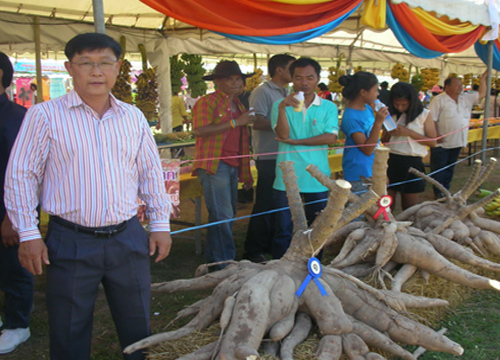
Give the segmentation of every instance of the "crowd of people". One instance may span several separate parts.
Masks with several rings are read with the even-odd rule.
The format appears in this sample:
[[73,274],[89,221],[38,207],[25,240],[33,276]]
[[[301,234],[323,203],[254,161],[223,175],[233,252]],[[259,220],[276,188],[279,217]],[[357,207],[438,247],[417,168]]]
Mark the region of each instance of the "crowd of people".
[[[150,335],[150,257],[158,251],[157,262],[167,257],[171,246],[169,214],[170,203],[164,187],[159,156],[147,121],[138,109],[119,101],[110,94],[119,72],[122,49],[116,41],[104,34],[90,33],[76,36],[66,44],[66,69],[73,79],[74,90],[59,98],[35,105],[27,111],[8,100],[4,91],[12,82],[13,67],[5,54],[0,53],[0,152],[0,217],[2,221],[0,251],[0,288],[5,294],[3,314],[4,330],[0,338],[0,354],[11,352],[30,337],[29,323],[33,302],[33,275],[41,275],[46,264],[47,280],[46,298],[48,310],[51,360],[89,359],[94,305],[99,284],[103,285],[122,348]],[[221,270],[237,256],[231,226],[237,210],[238,182],[246,189],[253,188],[250,160],[250,144],[258,173],[254,205],[245,243],[245,258],[258,263],[281,258],[287,251],[294,233],[280,162],[292,161],[309,225],[326,205],[328,190],[304,169],[312,163],[329,176],[328,146],[336,142],[340,130],[346,138],[342,163],[344,178],[351,182],[353,192],[367,191],[366,178],[371,177],[375,148],[383,143],[390,148],[388,193],[394,198],[400,193],[402,209],[415,205],[426,184],[407,173],[410,167],[425,171],[423,159],[431,147],[431,170],[435,179],[448,189],[453,175],[453,166],[466,142],[471,108],[487,95],[486,72],[482,75],[477,93],[465,94],[460,78],[450,77],[444,83],[444,91],[433,99],[428,110],[423,106],[418,94],[410,84],[398,82],[389,89],[387,83],[380,84],[373,73],[362,71],[340,77],[344,107],[341,122],[334,95],[320,81],[321,65],[307,56],[297,59],[287,54],[277,54],[268,60],[269,79],[250,94],[242,94],[246,77],[236,61],[221,61],[212,73],[202,78],[215,83],[217,90],[200,98],[192,108],[192,123],[196,144],[192,169],[202,185],[210,226],[207,231],[205,260]],[[176,131],[188,120],[181,98],[175,95],[172,104]],[[137,197],[146,203],[149,222],[149,238],[136,217]],[[37,218],[40,208],[50,215],[47,236],[42,240]],[[383,124],[390,115],[398,127],[387,132]],[[124,359],[144,359],[145,354],[138,350]],[[375,111],[374,103],[379,97],[386,105]],[[435,189],[435,197],[443,196]]]

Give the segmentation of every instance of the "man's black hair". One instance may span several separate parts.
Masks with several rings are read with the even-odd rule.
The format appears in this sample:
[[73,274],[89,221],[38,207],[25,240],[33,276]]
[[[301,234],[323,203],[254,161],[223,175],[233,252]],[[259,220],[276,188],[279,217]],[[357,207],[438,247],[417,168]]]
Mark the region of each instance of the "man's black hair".
[[10,86],[12,81],[13,75],[14,70],[11,62],[7,55],[2,52],[0,52],[0,68],[3,72],[3,75],[1,81],[4,89]]
[[122,49],[119,43],[109,36],[101,33],[83,33],[85,34],[80,34],[74,37],[66,44],[65,49],[65,54],[70,62],[76,54],[80,54],[84,51],[88,51],[101,50],[108,48],[112,50],[118,60],[122,53]]
[[318,87],[321,91],[327,91],[328,89],[328,88],[325,83],[320,83],[319,82]]
[[387,89],[389,84],[388,83],[387,81],[382,81],[384,82],[380,83],[380,88],[385,89]]
[[446,87],[451,85],[453,79],[459,79],[459,78],[455,76],[452,76],[445,79],[444,84],[445,89]]
[[288,54],[278,54],[271,57],[268,62],[268,71],[270,78],[274,77],[277,68],[280,67],[284,69],[288,64],[291,60],[292,61],[296,60],[296,58]]
[[320,64],[315,60],[311,58],[306,57],[302,57],[294,61],[290,66],[290,73],[293,78],[295,68],[301,68],[309,66],[313,67],[318,76],[318,78],[320,78],[321,68]]

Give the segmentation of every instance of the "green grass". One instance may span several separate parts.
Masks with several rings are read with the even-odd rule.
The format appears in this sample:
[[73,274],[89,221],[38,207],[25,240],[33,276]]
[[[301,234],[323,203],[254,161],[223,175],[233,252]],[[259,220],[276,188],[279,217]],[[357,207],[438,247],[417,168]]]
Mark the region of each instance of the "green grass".
[[441,353],[427,352],[418,359],[427,360],[450,360],[454,359],[487,360],[491,360],[500,359],[500,344],[498,340],[500,337],[500,294],[492,291],[477,291],[473,296],[457,308],[450,310],[438,327],[444,327],[448,329],[446,336],[461,344],[465,351],[461,357]]
[[[500,344],[495,340],[500,338],[500,295],[489,291],[479,291],[462,306],[451,310],[440,326],[448,328],[447,336],[464,346],[465,353],[460,359],[475,360],[489,360],[500,359]],[[28,360],[49,359],[47,313],[46,314],[44,293],[45,283],[45,275],[36,277],[35,292],[35,309],[32,315],[31,331],[32,337],[11,354],[0,356],[0,360]],[[158,282],[192,277],[197,266],[204,262],[203,256],[195,254],[194,240],[174,237],[174,242],[171,254],[166,260],[157,264],[152,261],[152,274],[153,282]],[[100,293],[96,304],[92,345],[92,360],[118,360],[122,358],[114,328],[103,292]],[[151,306],[152,333],[165,332],[165,327],[174,318],[177,311],[205,296],[207,293],[182,293],[178,294],[153,294]],[[249,219],[234,222],[234,233],[238,259],[242,257],[244,240]],[[463,162],[456,169],[452,192],[458,190],[470,173],[470,168]],[[500,182],[500,169],[497,168],[484,187],[490,190],[495,190]],[[181,204],[182,219],[193,220],[193,205],[187,201]],[[420,358],[425,360],[436,359],[442,360],[459,358],[443,354],[427,352]],[[252,204],[241,205],[237,216],[250,214]],[[432,198],[431,190],[429,186],[421,200]],[[176,328],[183,323],[179,322],[169,329]],[[0,309],[3,304],[3,297],[0,296]],[[203,222],[208,217],[203,211]],[[193,235],[188,232],[183,234],[187,236]],[[180,229],[174,225],[174,229]]]

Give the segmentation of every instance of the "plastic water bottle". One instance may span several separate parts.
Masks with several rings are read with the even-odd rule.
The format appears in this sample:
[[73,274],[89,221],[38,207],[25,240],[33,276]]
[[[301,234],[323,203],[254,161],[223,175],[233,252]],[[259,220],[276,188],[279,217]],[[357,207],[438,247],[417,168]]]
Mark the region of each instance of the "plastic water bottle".
[[301,103],[296,107],[295,106],[294,111],[298,112],[302,112],[304,101],[305,100],[303,91],[299,91],[294,97]]
[[[397,127],[396,123],[395,123],[390,114],[389,114],[384,121],[383,126],[384,124],[385,129],[389,132],[396,129]],[[387,106],[383,103],[378,99],[377,99],[374,104],[375,104],[375,111],[377,112],[382,108]]]

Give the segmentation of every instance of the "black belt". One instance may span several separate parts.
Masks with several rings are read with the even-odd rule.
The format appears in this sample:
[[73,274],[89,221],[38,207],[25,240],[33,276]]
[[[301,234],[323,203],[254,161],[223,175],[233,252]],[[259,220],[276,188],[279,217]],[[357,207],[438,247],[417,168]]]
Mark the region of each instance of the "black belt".
[[57,216],[50,216],[50,220],[57,224],[80,233],[92,235],[96,237],[106,237],[108,238],[118,234],[126,229],[129,220],[116,225],[114,225],[103,227],[87,227],[76,224],[61,218]]

